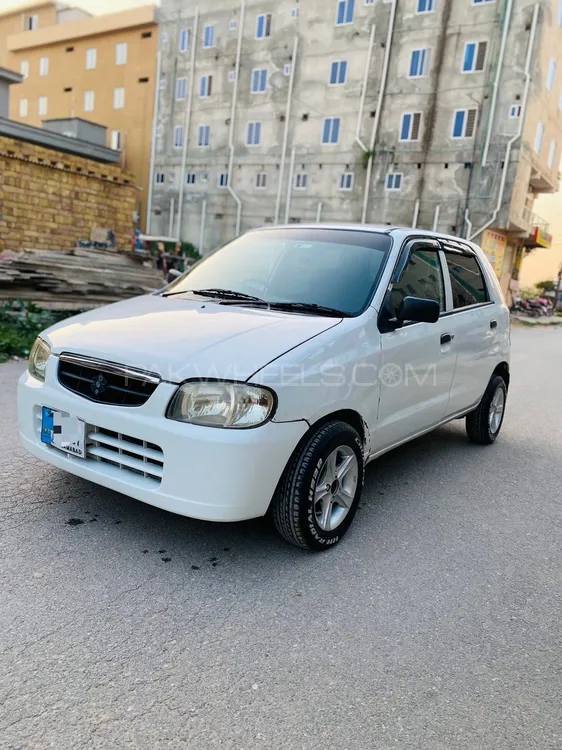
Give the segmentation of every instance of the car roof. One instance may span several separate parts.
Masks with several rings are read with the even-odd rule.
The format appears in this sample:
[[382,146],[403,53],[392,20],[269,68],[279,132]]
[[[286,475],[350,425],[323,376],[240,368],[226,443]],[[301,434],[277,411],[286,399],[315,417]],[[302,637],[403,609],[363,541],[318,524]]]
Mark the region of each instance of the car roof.
[[314,229],[360,231],[365,232],[382,233],[390,235],[397,234],[413,237],[417,236],[427,238],[432,238],[456,242],[460,242],[474,249],[479,247],[466,239],[457,236],[426,230],[407,227],[383,225],[344,223],[319,223],[304,224],[300,223],[296,224],[267,226],[257,228],[250,231],[259,231],[263,230],[267,231],[283,229],[283,230]]

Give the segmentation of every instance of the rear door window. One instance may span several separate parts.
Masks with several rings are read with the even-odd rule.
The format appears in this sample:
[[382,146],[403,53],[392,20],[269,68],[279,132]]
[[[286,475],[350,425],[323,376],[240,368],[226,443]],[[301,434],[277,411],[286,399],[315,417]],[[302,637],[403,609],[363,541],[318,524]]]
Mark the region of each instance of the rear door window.
[[475,256],[452,253],[446,253],[447,264],[451,281],[453,298],[453,308],[457,309],[488,302],[489,296],[481,268]]
[[436,301],[439,303],[441,311],[445,311],[445,296],[443,275],[438,250],[421,248],[413,251],[407,266],[400,281],[394,284],[392,290],[392,312],[391,317],[396,317],[403,299],[409,296]]

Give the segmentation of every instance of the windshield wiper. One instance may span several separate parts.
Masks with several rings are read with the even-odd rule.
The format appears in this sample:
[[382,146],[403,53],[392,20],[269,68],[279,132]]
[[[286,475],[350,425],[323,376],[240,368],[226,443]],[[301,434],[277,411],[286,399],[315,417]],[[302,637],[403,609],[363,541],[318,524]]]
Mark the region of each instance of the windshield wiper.
[[267,304],[264,300],[254,296],[232,290],[217,288],[209,288],[211,289],[191,290],[173,291],[169,293],[163,294],[160,296],[167,297],[181,294],[190,293],[200,296],[221,299],[243,300],[257,302]]
[[270,308],[274,310],[283,310],[324,315],[335,317],[350,317],[350,314],[335,308],[312,303],[296,302],[274,302],[270,304]]

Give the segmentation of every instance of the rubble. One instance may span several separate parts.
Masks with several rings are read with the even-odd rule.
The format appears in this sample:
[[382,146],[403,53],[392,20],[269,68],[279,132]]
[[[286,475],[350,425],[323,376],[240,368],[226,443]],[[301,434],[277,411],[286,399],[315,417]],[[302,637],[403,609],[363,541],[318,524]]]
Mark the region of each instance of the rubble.
[[153,268],[132,253],[79,248],[66,252],[45,251],[27,249],[21,252],[5,251],[0,254],[0,303],[17,299],[31,300],[42,308],[56,310],[88,309],[157,290],[165,285],[162,272]]

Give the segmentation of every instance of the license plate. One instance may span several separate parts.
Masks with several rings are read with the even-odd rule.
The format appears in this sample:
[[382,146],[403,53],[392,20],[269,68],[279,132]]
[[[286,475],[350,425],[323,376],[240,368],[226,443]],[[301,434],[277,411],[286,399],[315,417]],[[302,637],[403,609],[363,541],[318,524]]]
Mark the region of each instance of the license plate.
[[81,458],[85,458],[85,422],[64,412],[52,409],[47,407],[43,407],[42,412],[42,418],[41,441],[46,444],[65,452]]

